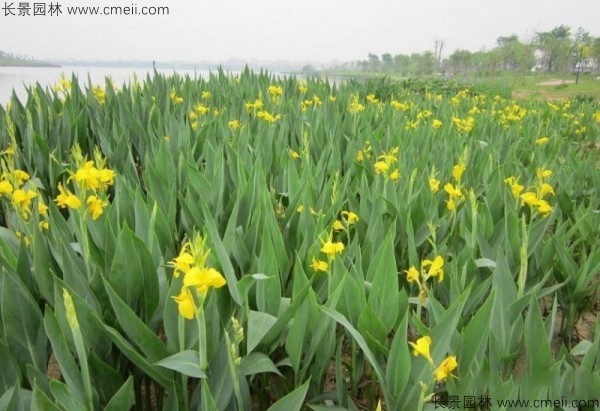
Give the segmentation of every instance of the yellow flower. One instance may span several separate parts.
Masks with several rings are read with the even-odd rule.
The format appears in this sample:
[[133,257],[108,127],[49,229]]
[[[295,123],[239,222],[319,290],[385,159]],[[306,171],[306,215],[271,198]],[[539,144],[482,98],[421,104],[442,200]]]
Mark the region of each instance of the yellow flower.
[[280,86],[279,86],[272,85],[268,87],[268,92],[274,100],[278,99],[281,96],[283,92],[283,88]]
[[296,159],[300,158],[300,155],[295,151],[291,149],[288,149],[288,151],[292,159]]
[[106,98],[106,94],[103,88],[97,85],[93,87],[93,94],[96,99],[98,103],[102,105],[105,104]]
[[549,140],[549,138],[547,137],[542,137],[540,138],[539,138],[534,142],[538,145],[542,145],[546,144]]
[[60,193],[55,200],[55,201],[60,208],[71,207],[69,208],[77,209],[81,206],[81,202],[78,197],[71,193],[68,189],[65,191],[61,183],[58,184],[58,189]]
[[177,92],[176,91],[172,91],[170,94],[170,98],[174,105],[175,104],[180,104],[184,101],[182,97],[178,96]]
[[231,130],[234,131],[240,128],[241,126],[240,122],[237,120],[232,120],[228,122],[228,125]]
[[439,366],[435,371],[435,376],[437,381],[441,382],[446,380],[449,376],[456,377],[452,373],[453,370],[457,368],[458,364],[455,356],[450,356],[445,359],[442,362]]
[[313,257],[312,260],[310,267],[315,271],[319,271],[326,272],[328,271],[328,264],[326,261],[318,260],[317,259]]
[[203,268],[193,267],[185,273],[183,283],[185,287],[195,286],[200,294],[206,294],[206,293],[210,287],[219,288],[227,284],[225,279],[215,268]]
[[375,169],[375,173],[378,174],[386,173],[389,168],[390,167],[389,164],[384,161],[379,161],[374,164]]
[[433,176],[432,175],[429,179],[429,183],[430,189],[432,192],[433,193],[437,193],[435,192],[439,191],[439,187],[440,181],[438,180]]
[[540,192],[539,197],[541,199],[547,195],[547,194],[551,194],[554,195],[555,193],[552,186],[551,185],[547,183],[543,183],[540,188]]
[[456,210],[456,204],[452,198],[450,198],[450,199],[446,201],[447,209],[452,212],[455,212]]
[[521,201],[521,205],[535,206],[537,205],[539,200],[538,199],[536,193],[531,192],[527,192],[521,195],[520,194]]
[[116,175],[114,171],[110,169],[109,169],[104,168],[99,170],[100,188],[101,189],[105,191],[107,187],[108,186],[113,185],[115,176]]
[[446,183],[448,184],[445,184],[444,189],[452,199],[455,198],[461,198],[464,196],[459,187],[454,187],[454,185],[450,183]]
[[205,106],[200,103],[199,103],[193,108],[201,115],[203,115],[207,113],[209,109]]
[[[14,155],[15,150],[13,146],[9,146],[9,147],[1,152],[0,151],[0,155],[10,155],[10,156]],[[9,102],[6,107],[6,111],[10,111],[10,102]]]
[[180,272],[186,272],[190,270],[191,266],[194,262],[194,259],[192,255],[186,251],[188,246],[184,246],[180,253],[178,257],[174,258],[169,264],[169,266],[174,267],[174,271],[173,275],[177,278]]
[[379,101],[374,94],[368,94],[366,98],[369,103],[374,104],[378,103]]
[[258,117],[272,124],[274,123],[281,118],[280,114],[275,115],[275,116],[267,112],[267,111],[262,110],[258,112],[257,113],[257,117]]
[[210,99],[211,97],[211,92],[207,91],[203,91],[201,94],[201,99],[203,100]]
[[5,195],[10,194],[12,193],[14,188],[10,182],[6,180],[2,180],[1,182],[0,180],[0,195],[4,194]]
[[512,193],[513,197],[518,198],[520,193],[524,188],[523,186],[517,183],[517,179],[513,176],[512,176],[505,179],[504,182],[510,186],[511,188]]
[[412,266],[408,269],[410,270],[405,271],[407,275],[407,280],[409,283],[416,282],[419,284],[420,283],[419,278],[420,273],[419,272],[414,266]]
[[543,200],[538,200],[537,204],[538,210],[538,211],[543,217],[547,217],[553,210],[553,209],[547,201]]
[[427,259],[422,262],[422,267],[430,266],[426,279],[430,277],[437,276],[440,283],[443,280],[444,274],[443,268],[444,260],[442,256],[438,256],[432,261]]
[[400,178],[400,174],[398,169],[396,169],[390,174],[389,178],[393,181],[398,181]]
[[40,200],[39,202],[38,200],[38,211],[39,215],[46,216],[48,212],[48,206],[43,203],[44,202]]
[[41,231],[42,230],[49,230],[49,225],[48,221],[42,220],[44,221],[40,221],[38,225]]
[[552,176],[553,174],[552,170],[539,168],[536,171],[537,176],[540,180],[548,178]]
[[13,175],[16,181],[18,186],[22,186],[25,182],[29,180],[30,178],[29,174],[23,170],[17,169],[18,170],[14,170]]
[[453,167],[453,178],[454,178],[456,182],[459,182],[466,167],[465,166],[463,163],[459,163]]
[[180,294],[177,296],[172,297],[177,303],[179,312],[184,318],[189,319],[193,319],[197,309],[193,296],[190,292],[186,287],[182,287]]
[[76,182],[84,189],[91,189],[95,191],[99,188],[100,184],[100,174],[99,170],[95,167],[93,161],[87,161],[82,168],[78,169],[73,176]]
[[333,224],[333,230],[338,231],[340,231],[344,229],[344,226],[340,220],[336,220]]
[[86,199],[87,208],[87,212],[91,214],[93,221],[97,219],[102,215],[103,209],[107,204],[107,202],[102,200],[95,195],[91,195]]
[[432,128],[434,129],[438,129],[444,124],[439,119],[434,119],[432,123]]
[[304,206],[303,205],[299,205],[296,210],[296,212],[301,213],[303,212],[304,208]]
[[31,200],[37,196],[37,194],[35,191],[27,189],[27,190],[18,189],[13,191],[12,196],[12,201],[13,205],[22,209],[28,212],[31,206]]
[[344,251],[344,244],[340,242],[332,242],[332,233],[326,241],[321,240],[322,244],[321,252],[327,255],[329,259],[334,259],[337,253],[338,254]]
[[341,213],[343,217],[345,217],[348,223],[348,225],[350,225],[354,224],[359,221],[359,219],[358,215],[353,212],[349,211],[342,211]]
[[433,365],[433,360],[430,354],[430,346],[432,342],[431,338],[429,336],[425,336],[417,339],[416,343],[410,342],[409,343],[413,348],[413,355],[416,356],[420,355],[427,359]]

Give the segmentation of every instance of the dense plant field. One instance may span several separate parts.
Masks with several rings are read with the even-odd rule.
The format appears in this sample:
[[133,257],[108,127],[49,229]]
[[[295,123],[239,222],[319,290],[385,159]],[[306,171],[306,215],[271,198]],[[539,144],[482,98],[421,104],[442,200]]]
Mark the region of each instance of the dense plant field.
[[24,103],[15,98],[0,110],[0,317],[0,409],[78,410],[91,409],[315,410],[432,409],[444,400],[470,409],[512,409],[498,400],[599,400],[600,384],[600,334],[597,319],[600,264],[600,106],[586,100],[520,103],[497,96],[444,88],[407,89],[386,82],[333,84],[246,71],[237,76],[219,72],[206,79],[154,76],[122,86],[83,84],[75,78],[61,80],[52,91],[32,86]]

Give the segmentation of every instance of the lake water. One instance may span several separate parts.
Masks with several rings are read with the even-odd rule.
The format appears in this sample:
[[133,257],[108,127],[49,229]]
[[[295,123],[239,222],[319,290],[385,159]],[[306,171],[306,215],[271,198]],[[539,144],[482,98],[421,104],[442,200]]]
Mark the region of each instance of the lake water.
[[[88,76],[93,84],[104,85],[106,76],[110,76],[116,85],[121,85],[130,81],[135,74],[141,83],[147,74],[151,74],[154,69],[133,68],[91,67],[72,67],[65,66],[57,68],[37,67],[0,67],[0,104],[5,105],[9,100],[14,90],[20,100],[24,100],[27,94],[25,86],[31,86],[38,83],[44,87],[51,87],[59,81],[62,73],[70,81],[72,74],[76,75],[81,85],[88,84]],[[165,69],[156,69],[159,73],[167,75],[175,73],[197,77],[208,78],[209,70]]]

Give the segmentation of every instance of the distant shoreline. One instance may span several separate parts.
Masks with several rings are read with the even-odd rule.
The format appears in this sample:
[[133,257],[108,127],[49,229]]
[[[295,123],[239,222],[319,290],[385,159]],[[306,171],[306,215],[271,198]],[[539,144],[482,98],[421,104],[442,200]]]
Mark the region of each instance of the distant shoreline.
[[59,65],[50,63],[36,62],[30,62],[24,61],[22,62],[16,63],[0,62],[0,67],[30,67],[51,68],[59,68],[63,66]]

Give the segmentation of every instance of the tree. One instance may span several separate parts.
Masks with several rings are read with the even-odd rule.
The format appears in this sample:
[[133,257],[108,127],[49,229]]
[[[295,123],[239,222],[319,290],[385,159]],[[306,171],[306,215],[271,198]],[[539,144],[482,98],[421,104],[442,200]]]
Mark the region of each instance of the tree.
[[570,27],[563,25],[559,25],[549,32],[536,33],[535,44],[542,53],[542,65],[545,71],[552,72],[563,72],[567,71],[570,65],[572,47],[572,43],[570,35]]
[[575,37],[576,49],[576,61],[575,65],[576,79],[575,83],[578,84],[580,73],[588,66],[591,49],[591,45],[593,41],[593,39],[589,33],[583,29],[579,28],[576,33]]
[[393,57],[394,68],[397,73],[402,76],[408,76],[410,73],[410,57],[406,55],[402,54],[398,54]]
[[374,71],[379,71],[381,64],[380,60],[378,55],[369,52],[368,57],[369,65],[371,70]]
[[385,71],[392,71],[393,69],[393,59],[391,54],[389,53],[385,53],[383,54],[382,54],[381,58]]
[[455,73],[462,71],[465,75],[471,68],[472,58],[472,54],[469,50],[457,49],[449,58],[451,66],[452,66]]
[[594,67],[594,72],[596,73],[600,73],[600,37],[596,37],[598,38],[594,38],[591,44],[590,49],[590,58],[595,62]]

